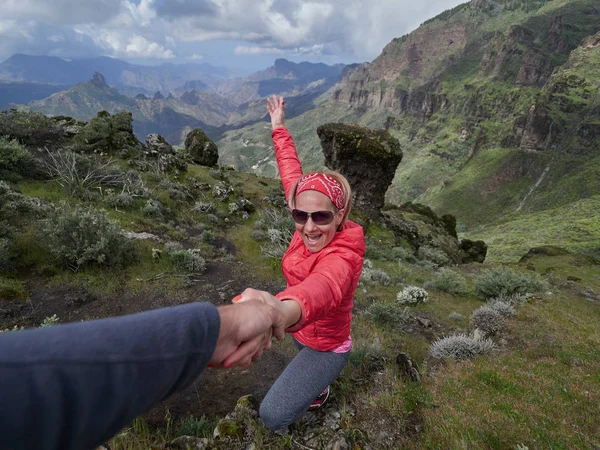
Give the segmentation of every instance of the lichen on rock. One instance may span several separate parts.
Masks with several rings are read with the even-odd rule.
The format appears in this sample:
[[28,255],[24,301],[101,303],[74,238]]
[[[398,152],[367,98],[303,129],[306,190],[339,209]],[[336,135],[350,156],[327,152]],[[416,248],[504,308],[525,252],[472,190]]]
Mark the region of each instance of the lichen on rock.
[[377,218],[384,203],[384,196],[395,174],[396,169],[403,156],[398,140],[394,138],[385,130],[374,130],[358,125],[329,123],[318,127],[317,133],[321,141],[327,166],[342,173],[347,178],[353,189],[356,208],[363,211],[370,218]]
[[215,143],[200,129],[193,129],[187,136],[185,140],[185,148],[194,162],[201,165],[211,167],[216,165],[218,161],[218,149]]

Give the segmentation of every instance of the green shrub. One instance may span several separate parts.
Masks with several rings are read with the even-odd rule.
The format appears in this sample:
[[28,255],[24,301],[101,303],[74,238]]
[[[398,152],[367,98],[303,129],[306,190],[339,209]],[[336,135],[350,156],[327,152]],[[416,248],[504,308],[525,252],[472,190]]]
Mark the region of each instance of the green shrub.
[[449,259],[445,252],[440,249],[432,247],[426,246],[421,246],[418,251],[418,255],[419,259],[423,262],[429,262],[436,266],[442,266],[446,265],[450,263]]
[[367,246],[366,257],[370,259],[390,261],[396,261],[400,260],[408,262],[415,262],[416,260],[412,251],[407,249],[403,247],[392,247],[380,248],[375,244],[369,242]]
[[193,199],[194,197],[187,186],[181,183],[174,182],[167,179],[162,179],[158,185],[158,187],[167,191],[171,199],[175,201],[184,202],[189,199]]
[[217,183],[213,188],[212,193],[214,198],[221,202],[228,198],[234,191],[233,187],[227,183]]
[[466,278],[460,274],[449,269],[442,269],[435,279],[427,282],[424,286],[426,288],[431,288],[446,292],[455,295],[468,295],[469,290]]
[[397,296],[397,300],[399,304],[406,305],[415,306],[421,303],[425,303],[428,299],[428,295],[427,291],[421,288],[414,286],[405,286],[402,291],[398,292]]
[[203,231],[202,232],[200,238],[202,241],[203,242],[208,243],[212,243],[215,239],[216,237],[214,233],[210,230],[205,230]]
[[237,203],[233,202],[230,202],[228,205],[228,210],[229,214],[233,214],[239,211],[239,207]]
[[[0,277],[0,299],[8,300],[15,299],[26,299],[29,295],[25,290],[23,284],[18,280],[11,279]],[[0,260],[2,254],[0,248]]]
[[130,157],[131,153],[142,148],[140,143],[134,135],[132,126],[133,118],[131,112],[120,112],[111,116],[107,111],[100,111],[95,118],[91,119],[88,125],[82,128],[79,133],[75,136],[74,141],[81,146],[84,151],[111,154],[117,153],[126,155]]
[[433,357],[442,358],[448,358],[456,360],[464,360],[471,359],[479,355],[488,354],[492,352],[496,347],[492,340],[487,338],[483,339],[475,339],[464,334],[458,334],[446,337],[436,341],[431,344],[429,352]]
[[500,296],[494,297],[488,299],[488,303],[492,303],[499,302],[505,303],[514,307],[520,306],[524,303],[530,298],[531,294],[515,294],[509,295],[501,294]]
[[504,316],[494,308],[487,306],[483,306],[476,309],[471,316],[471,326],[478,329],[487,335],[492,335],[503,329],[505,325]]
[[162,219],[164,218],[161,205],[159,201],[151,199],[147,199],[145,206],[141,208],[141,211],[144,216],[155,219]]
[[135,198],[130,194],[126,192],[115,193],[110,191],[104,198],[104,203],[108,206],[114,208],[118,208],[127,209],[132,207],[135,202]]
[[95,265],[104,267],[125,266],[138,258],[133,242],[124,236],[120,227],[117,223],[109,219],[106,213],[87,207],[79,206],[73,209],[62,203],[52,211],[47,218],[41,221],[40,238],[48,247],[51,253],[58,263],[74,271],[85,265]]
[[488,306],[496,311],[504,317],[512,317],[516,315],[516,311],[513,305],[507,302],[499,301],[495,299],[490,299],[492,300],[488,300]]
[[393,301],[382,301],[378,302],[375,302],[370,305],[368,309],[368,313],[372,318],[375,323],[387,325],[392,325],[404,323],[408,321],[410,317],[410,314],[408,308],[404,307]]
[[36,205],[33,200],[14,191],[9,184],[4,181],[0,180],[0,220],[4,220],[8,223],[17,223],[22,218],[28,214],[37,212],[39,209]]
[[414,252],[410,249],[408,249],[404,247],[394,247],[393,250],[395,255],[399,261],[400,262],[401,261],[409,263],[414,263],[416,262],[416,258]]
[[13,191],[9,184],[0,180],[0,273],[8,270],[13,266],[12,262],[16,256],[13,234],[21,222],[28,218],[31,213],[37,212],[40,210],[31,199]]
[[266,236],[264,232],[260,230],[254,230],[251,234],[252,239],[256,241],[260,241],[264,240]]
[[238,204],[241,210],[246,211],[244,212],[250,213],[255,212],[256,208],[252,202],[241,196],[238,200]]
[[206,261],[200,254],[200,250],[196,249],[191,249],[189,250],[180,250],[171,252],[169,255],[173,264],[178,270],[189,273],[204,273],[206,269]]
[[37,164],[35,160],[25,147],[15,139],[0,136],[0,179],[17,179],[21,176],[26,177],[31,177],[37,174]]
[[366,284],[381,285],[386,286],[390,284],[391,280],[387,273],[382,270],[377,269],[373,268],[372,262],[368,259],[365,259],[363,265],[360,281]]
[[507,268],[495,268],[497,269],[485,270],[479,276],[475,278],[473,290],[476,296],[483,299],[487,299],[500,296],[509,296],[517,294],[522,295],[548,289],[548,283],[535,273],[523,273]]
[[57,315],[55,314],[53,315],[45,318],[41,324],[40,323],[40,328],[50,327],[55,325],[59,323],[59,319]]
[[62,136],[62,132],[55,122],[50,118],[38,112],[28,111],[19,111],[12,109],[13,110],[0,112],[0,136],[6,136],[16,139],[24,145],[33,146],[42,146],[48,143],[55,143],[61,140]]
[[185,418],[180,421],[174,432],[175,436],[192,436],[208,438],[212,437],[216,423],[204,415],[200,418],[190,417]]
[[347,361],[352,365],[357,366],[363,364],[367,364],[371,365],[372,363],[379,362],[383,369],[383,363],[386,358],[386,353],[378,337],[376,335],[374,339],[353,341],[352,350]]
[[408,279],[412,274],[412,269],[406,263],[401,260],[399,260],[397,266],[397,271],[393,276],[393,280],[394,278],[395,282],[406,283]]
[[211,212],[215,210],[215,206],[212,202],[204,200],[198,200],[194,205],[192,209],[194,211],[202,214],[206,214]]

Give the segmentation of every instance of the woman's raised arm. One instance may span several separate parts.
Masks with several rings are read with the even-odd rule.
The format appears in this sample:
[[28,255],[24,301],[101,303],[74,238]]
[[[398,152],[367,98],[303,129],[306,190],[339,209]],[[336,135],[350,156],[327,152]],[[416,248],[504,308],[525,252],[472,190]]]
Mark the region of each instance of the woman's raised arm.
[[267,109],[271,118],[272,132],[272,136],[278,167],[286,198],[287,200],[294,185],[302,175],[302,168],[297,153],[294,142],[291,135],[284,125],[285,121],[285,112],[284,114],[285,103],[282,97],[277,98],[274,94],[272,97],[267,99]]

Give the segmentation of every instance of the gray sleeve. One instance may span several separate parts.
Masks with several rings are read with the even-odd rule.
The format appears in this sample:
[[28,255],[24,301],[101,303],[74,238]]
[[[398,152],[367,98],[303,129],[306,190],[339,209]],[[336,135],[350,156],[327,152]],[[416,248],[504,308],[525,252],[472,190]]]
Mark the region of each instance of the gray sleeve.
[[216,308],[209,304],[194,303],[127,316],[51,327],[40,329],[0,334],[0,449],[33,449],[37,450],[66,449],[81,450],[92,449],[111,437],[135,418],[175,392],[191,384],[210,360],[218,339],[220,323],[219,314]]

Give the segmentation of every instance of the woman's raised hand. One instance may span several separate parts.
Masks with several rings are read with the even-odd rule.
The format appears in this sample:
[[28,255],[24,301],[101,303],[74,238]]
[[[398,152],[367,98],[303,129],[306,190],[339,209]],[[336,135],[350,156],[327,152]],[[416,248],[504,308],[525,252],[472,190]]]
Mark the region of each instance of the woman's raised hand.
[[284,127],[285,116],[284,111],[284,100],[281,95],[278,100],[277,96],[273,95],[272,98],[267,98],[267,110],[270,116],[272,128],[273,130],[280,127]]

